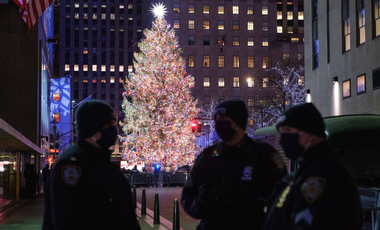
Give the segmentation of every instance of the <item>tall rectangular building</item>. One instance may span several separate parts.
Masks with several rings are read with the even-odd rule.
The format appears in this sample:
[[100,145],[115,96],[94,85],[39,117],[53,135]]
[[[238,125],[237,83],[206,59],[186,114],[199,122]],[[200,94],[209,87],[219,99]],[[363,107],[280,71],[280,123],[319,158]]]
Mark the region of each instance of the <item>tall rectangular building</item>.
[[165,1],[168,12],[166,18],[176,31],[187,62],[187,72],[195,77],[195,87],[192,92],[199,102],[199,107],[207,110],[211,101],[219,102],[224,100],[239,99],[244,100],[252,111],[259,100],[276,97],[276,88],[269,86],[263,77],[266,71],[275,66],[277,62],[282,62],[290,59],[294,60],[303,59],[304,50],[303,46],[304,16],[303,1],[291,0],[268,1],[248,0],[244,1],[234,0],[207,0],[201,1],[191,0],[187,1],[175,0]]
[[306,88],[310,90],[310,99],[320,110],[324,116],[368,113],[380,114],[380,59],[378,58],[380,49],[380,1],[350,0],[328,1],[306,0],[305,5],[305,12],[310,12],[305,19],[305,66]]
[[115,108],[115,112],[121,117],[123,116],[121,108],[123,88],[123,83],[129,72],[133,71],[133,54],[138,51],[138,42],[143,36],[143,31],[146,27],[146,14],[149,13],[150,1],[140,0],[86,0],[82,1],[76,0],[60,0],[60,39],[59,48],[60,52],[59,60],[60,66],[59,73],[59,77],[69,77],[71,80],[71,97],[73,106],[88,98],[103,100]]

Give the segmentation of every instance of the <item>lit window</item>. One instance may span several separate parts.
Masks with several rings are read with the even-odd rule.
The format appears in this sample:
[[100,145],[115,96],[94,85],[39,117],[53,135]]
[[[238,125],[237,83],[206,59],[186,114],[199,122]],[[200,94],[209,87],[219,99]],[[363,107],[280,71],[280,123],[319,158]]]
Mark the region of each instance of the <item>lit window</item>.
[[239,14],[239,6],[237,5],[233,5],[232,8],[232,13],[235,14]]
[[248,5],[247,8],[247,15],[253,15],[254,13],[254,6],[252,5]]
[[298,79],[298,85],[301,86],[303,85],[305,81],[305,77],[304,76],[300,76]]
[[210,56],[204,56],[203,59],[203,67],[207,68],[210,67]]
[[291,38],[291,42],[299,42],[299,38]]
[[188,20],[188,29],[194,29],[195,27],[195,20]]
[[239,68],[239,56],[233,56],[233,68]]
[[60,93],[53,93],[53,101],[59,101],[60,99]]
[[110,14],[110,18],[111,20],[115,20],[115,14]]
[[83,71],[88,71],[88,65],[83,65]]
[[97,71],[97,65],[92,65],[92,71]]
[[203,13],[205,14],[209,14],[210,6],[211,5],[205,4],[203,6]]
[[263,80],[263,88],[265,88],[269,87],[269,78],[268,77],[264,77]]
[[289,53],[284,53],[283,56],[283,61],[284,65],[289,65],[290,60],[290,56]]
[[122,77],[119,77],[119,83],[123,83],[124,82]]
[[133,72],[133,66],[132,65],[128,65],[128,71],[129,73]]
[[254,57],[252,56],[248,56],[248,68],[252,69],[253,67],[254,69]]
[[79,3],[75,3],[74,6],[75,8],[79,8]]
[[174,3],[173,8],[173,12],[175,13],[179,13],[180,11],[180,4],[178,3]]
[[195,59],[194,55],[190,55],[188,59],[188,67],[195,67]]
[[74,66],[74,71],[79,71],[79,66],[80,65],[76,64]]
[[250,96],[249,95],[247,103],[249,107],[253,107],[254,105],[254,97]]
[[193,14],[195,13],[195,8],[194,4],[189,4],[188,7],[188,13]]
[[218,68],[224,68],[225,66],[224,56],[218,56]]
[[124,66],[123,65],[119,65],[119,72],[123,72],[124,70]]
[[350,88],[351,84],[351,80],[346,80],[348,81],[344,81],[342,84],[342,87],[343,99],[348,98],[351,96],[351,92]]
[[250,88],[254,87],[254,78],[250,78],[250,76],[247,80],[247,86]]
[[105,77],[102,77],[101,79],[101,83],[105,84],[106,82],[106,81]]
[[106,66],[105,65],[101,65],[101,71],[104,72],[106,71]]
[[289,11],[287,11],[287,20],[293,20],[293,12]]
[[65,64],[65,71],[70,71],[70,64]]
[[282,15],[282,11],[277,11],[277,20],[282,20],[283,19]]
[[115,83],[115,78],[116,77],[112,76],[110,78],[110,83]]
[[79,19],[79,13],[75,13],[74,16],[75,19]]
[[224,14],[224,5],[218,5],[218,14]]
[[84,48],[83,53],[84,54],[88,54],[88,52],[87,48]]
[[248,37],[247,44],[249,46],[254,46],[254,37]]
[[173,24],[173,28],[178,29],[180,28],[180,20],[179,19],[175,19]]
[[349,5],[349,1],[347,0],[342,0],[342,17],[343,23],[344,43],[344,51],[346,51],[350,50],[350,24]]
[[110,71],[113,72],[115,71],[115,65],[110,65]]
[[239,77],[233,77],[233,86],[234,88],[238,88],[239,86]]
[[97,17],[97,14],[94,13],[92,17],[92,19],[95,19],[96,21]]
[[239,43],[239,37],[238,36],[234,36],[233,39],[233,46],[239,46],[240,41]]
[[239,30],[239,21],[237,20],[233,20],[233,30]]
[[263,21],[262,24],[262,31],[268,31],[269,29],[269,22],[267,21]]
[[224,30],[224,21],[223,20],[219,20],[218,23],[218,30]]
[[129,10],[133,9],[133,3],[129,3],[128,5],[128,9],[131,9]]
[[359,37],[358,41],[359,39],[359,44],[363,44],[366,40],[365,33],[365,9],[361,9],[358,13],[358,19]]
[[283,27],[281,26],[277,26],[277,33],[283,33]]
[[89,80],[85,79],[84,78],[83,83],[88,83],[88,81]]
[[262,68],[265,68],[263,69],[269,68],[269,57],[262,57]]
[[106,19],[106,14],[104,13],[102,14],[101,15],[101,19],[104,20]]
[[203,29],[207,29],[206,30],[210,29],[210,21],[208,20],[204,20],[203,23]]
[[269,46],[269,38],[267,37],[263,37],[262,40],[262,46]]
[[357,77],[357,94],[361,94],[366,92],[366,88],[365,75],[361,75]]
[[120,4],[119,7],[119,9],[124,9],[124,5]]
[[247,30],[254,30],[254,22],[252,21],[248,21],[247,24]]
[[298,20],[304,20],[304,12],[303,11],[299,11],[298,14]]
[[225,78],[223,77],[219,77],[218,80],[218,87],[225,87]]
[[380,34],[380,1],[378,1],[373,3],[374,5],[374,22],[375,36],[379,36]]
[[203,86],[206,87],[210,87],[210,77],[204,77]]
[[263,5],[262,8],[262,15],[268,15],[268,6],[267,5]]

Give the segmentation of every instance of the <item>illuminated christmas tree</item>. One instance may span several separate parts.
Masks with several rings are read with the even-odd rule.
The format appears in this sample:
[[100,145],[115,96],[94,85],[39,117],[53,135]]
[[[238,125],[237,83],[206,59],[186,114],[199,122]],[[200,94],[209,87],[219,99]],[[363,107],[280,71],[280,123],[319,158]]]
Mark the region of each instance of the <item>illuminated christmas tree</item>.
[[[180,56],[182,52],[180,48],[174,31],[162,16],[155,12],[156,18],[150,30],[144,30],[145,38],[139,42],[140,53],[134,53],[134,72],[129,74],[125,82],[124,100],[122,106],[126,117],[121,123],[124,134],[121,138],[123,142],[122,157],[131,164],[153,164],[160,163],[164,165],[178,166],[193,163],[195,154],[198,150],[195,143],[195,135],[191,132],[190,123],[197,113],[196,103],[190,93],[190,88],[194,87],[194,78],[187,74],[185,60]],[[164,9],[163,5],[159,4],[155,6],[154,12],[159,8]]]

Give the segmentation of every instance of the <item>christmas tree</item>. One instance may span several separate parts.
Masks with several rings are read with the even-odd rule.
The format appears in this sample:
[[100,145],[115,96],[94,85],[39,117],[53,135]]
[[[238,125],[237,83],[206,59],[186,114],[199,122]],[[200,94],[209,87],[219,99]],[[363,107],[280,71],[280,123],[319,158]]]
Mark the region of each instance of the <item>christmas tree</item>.
[[194,87],[194,78],[186,74],[186,62],[180,55],[182,52],[180,48],[174,31],[164,18],[157,15],[150,30],[144,30],[145,38],[138,43],[141,52],[134,54],[134,72],[129,74],[125,82],[124,100],[122,106],[126,117],[121,123],[125,135],[121,137],[123,144],[122,158],[126,160],[131,164],[162,164],[168,166],[179,166],[193,163],[197,148],[195,142],[195,135],[191,132],[190,123],[198,111],[196,104],[190,92],[190,88]]

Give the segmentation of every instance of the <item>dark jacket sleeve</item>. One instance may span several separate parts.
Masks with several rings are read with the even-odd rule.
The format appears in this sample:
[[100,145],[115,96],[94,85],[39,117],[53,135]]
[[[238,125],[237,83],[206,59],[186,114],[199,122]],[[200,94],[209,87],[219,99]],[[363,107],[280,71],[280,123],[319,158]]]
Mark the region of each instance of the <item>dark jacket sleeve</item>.
[[199,155],[191,169],[188,179],[183,188],[181,198],[181,204],[187,214],[194,218],[199,219],[207,219],[212,218],[215,214],[215,207],[208,206],[200,201],[199,194],[199,190],[200,186],[205,184],[209,179],[208,177],[210,176],[208,162],[209,152],[211,151],[209,147],[208,149],[206,149]]
[[51,212],[51,204],[50,195],[50,191],[49,187],[50,183],[49,177],[47,177],[46,186],[45,184],[44,191],[44,208],[43,223],[42,230],[54,230],[54,229]]

